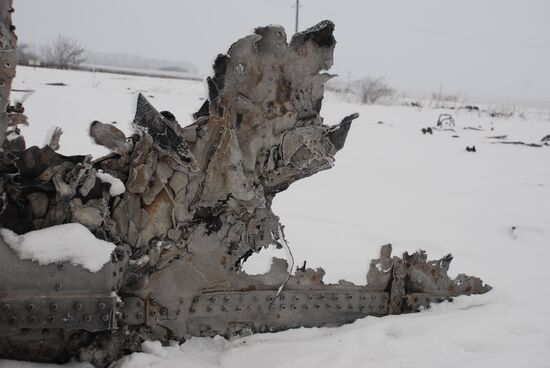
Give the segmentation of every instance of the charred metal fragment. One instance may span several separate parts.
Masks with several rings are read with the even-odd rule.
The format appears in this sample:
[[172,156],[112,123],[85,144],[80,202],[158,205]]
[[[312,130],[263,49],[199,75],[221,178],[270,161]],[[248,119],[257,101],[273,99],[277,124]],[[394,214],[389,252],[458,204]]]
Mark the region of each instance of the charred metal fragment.
[[[0,156],[0,226],[19,233],[74,221],[87,227],[97,237],[117,244],[111,260],[97,274],[68,264],[42,266],[18,259],[12,249],[0,237],[0,305],[23,306],[25,311],[6,310],[0,316],[0,357],[62,362],[74,357],[103,368],[127,352],[137,351],[143,339],[183,341],[192,336],[236,336],[301,327],[339,326],[363,317],[412,312],[455,296],[488,292],[490,288],[478,278],[460,275],[454,280],[446,276],[452,256],[429,262],[424,251],[392,258],[390,244],[382,246],[380,258],[371,262],[366,285],[357,285],[344,280],[332,285],[323,283],[324,270],[301,267],[291,274],[286,260],[274,259],[269,273],[252,276],[242,271],[242,263],[253,254],[269,246],[286,244],[283,227],[271,208],[273,197],[296,181],[334,166],[334,155],[343,148],[352,122],[359,114],[351,114],[334,126],[325,125],[319,114],[326,80],[332,76],[322,72],[332,65],[335,42],[333,22],[325,21],[294,36],[289,44],[282,26],[257,27],[254,34],[234,42],[226,55],[217,56],[213,77],[208,79],[209,96],[189,126],[181,127],[173,113],[157,111],[140,93],[134,121],[135,134],[128,138],[113,125],[94,121],[89,132],[94,141],[110,150],[110,154],[93,162],[89,156],[64,156],[56,153],[58,138],[45,147],[14,147]],[[99,173],[122,180],[125,191],[114,195]],[[59,313],[68,311],[79,317],[70,323],[60,322]],[[56,331],[46,338],[39,334],[44,327]],[[34,308],[38,308],[32,319],[20,318]]]
[[194,159],[187,146],[186,142],[182,136],[181,129],[177,121],[168,119],[157,111],[147,100],[141,93],[138,96],[136,115],[135,113],[134,123],[136,127],[148,133],[152,137],[156,149],[161,152],[171,157],[182,165],[191,163]]

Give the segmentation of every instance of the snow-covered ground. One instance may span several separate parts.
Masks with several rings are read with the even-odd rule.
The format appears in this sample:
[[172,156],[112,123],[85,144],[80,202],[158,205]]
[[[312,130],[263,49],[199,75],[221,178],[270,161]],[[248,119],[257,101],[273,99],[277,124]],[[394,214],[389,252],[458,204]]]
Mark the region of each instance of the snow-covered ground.
[[[433,367],[550,367],[550,148],[496,144],[489,136],[508,135],[508,140],[535,143],[550,132],[550,122],[545,112],[524,118],[497,119],[476,113],[392,106],[363,106],[338,101],[337,96],[327,94],[322,112],[328,124],[336,123],[347,114],[358,111],[361,116],[353,125],[345,147],[339,154],[334,168],[298,182],[275,198],[274,209],[286,226],[285,231],[298,265],[306,260],[309,267],[324,266],[327,282],[344,278],[357,283],[364,283],[369,259],[377,257],[380,244],[393,243],[395,252],[424,248],[433,259],[452,252],[455,257],[449,274],[462,272],[479,276],[495,288],[486,295],[460,298],[416,314],[364,319],[340,328],[301,329],[271,334],[263,334],[227,341],[220,338],[194,338],[179,346],[161,347],[152,342],[144,346],[144,353],[135,353],[117,362],[116,367]],[[183,125],[192,121],[190,114],[199,108],[206,93],[204,85],[198,82],[40,69],[20,68],[13,88],[37,90],[25,103],[31,126],[23,131],[28,143],[42,145],[51,126],[60,125],[65,132],[61,139],[61,154],[105,153],[90,141],[86,132],[91,121],[116,122],[129,133],[138,90],[152,97],[151,102],[160,110],[171,110]],[[439,113],[450,112],[456,120],[455,131],[435,131],[433,135],[420,133],[421,128],[435,125]],[[249,260],[248,272],[260,272],[265,266],[267,256],[260,254]],[[45,367],[49,366],[0,360],[0,367]],[[46,86],[50,82],[65,82],[68,86]],[[466,152],[465,147],[476,145],[477,153]]]

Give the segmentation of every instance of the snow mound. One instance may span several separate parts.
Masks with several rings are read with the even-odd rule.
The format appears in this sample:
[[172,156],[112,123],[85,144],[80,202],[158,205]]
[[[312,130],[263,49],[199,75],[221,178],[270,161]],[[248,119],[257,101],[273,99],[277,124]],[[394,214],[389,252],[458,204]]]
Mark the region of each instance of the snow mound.
[[158,341],[144,341],[141,346],[144,353],[150,354],[158,357],[163,358],[167,357],[167,351],[163,348],[161,343]]
[[97,272],[110,260],[111,254],[115,248],[114,244],[96,238],[87,228],[80,224],[74,223],[69,223],[50,227],[40,230],[32,231],[22,235],[18,235],[12,231],[4,228],[0,229],[0,233],[5,241],[17,254],[22,259],[28,259],[37,262],[41,265],[45,265],[57,262],[63,262],[67,261],[76,266],[80,266],[85,268],[92,272]]
[[120,179],[116,178],[113,176],[100,170],[96,173],[96,177],[100,179],[102,182],[111,184],[110,185],[109,194],[112,196],[116,196],[120,195],[126,191],[125,187],[123,183]]

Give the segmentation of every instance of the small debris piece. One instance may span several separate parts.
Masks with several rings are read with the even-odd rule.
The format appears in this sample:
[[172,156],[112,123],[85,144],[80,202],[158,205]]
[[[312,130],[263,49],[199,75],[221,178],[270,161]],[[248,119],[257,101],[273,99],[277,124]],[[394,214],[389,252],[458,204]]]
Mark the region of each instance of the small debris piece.
[[437,122],[437,127],[446,127],[455,126],[455,121],[453,117],[449,114],[447,113],[443,113],[439,115]]
[[493,143],[504,144],[517,145],[521,145],[525,146],[538,148],[543,147],[543,144],[533,143],[527,143],[520,141],[499,141],[497,142],[491,142]]
[[472,147],[467,146],[466,149],[466,151],[471,152],[476,152],[476,148],[474,144]]

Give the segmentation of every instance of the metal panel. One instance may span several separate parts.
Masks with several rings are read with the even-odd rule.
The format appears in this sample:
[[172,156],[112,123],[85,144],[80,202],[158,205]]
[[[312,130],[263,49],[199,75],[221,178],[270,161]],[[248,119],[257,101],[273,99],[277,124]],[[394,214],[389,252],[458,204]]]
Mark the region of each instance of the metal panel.
[[338,325],[351,322],[359,318],[369,315],[383,316],[388,313],[388,305],[389,293],[383,292],[370,292],[363,290],[337,290],[331,291],[326,290],[285,290],[277,299],[275,291],[228,292],[206,293],[195,297],[189,311],[188,331],[193,335],[211,336],[216,334],[229,335],[234,334],[235,330],[244,330],[248,329],[252,332],[274,331],[288,328]]
[[43,296],[27,296],[17,295],[0,298],[0,335],[8,335],[12,332],[25,328],[33,329],[50,328],[61,328],[69,330],[80,329],[91,331],[109,330],[116,328],[115,310],[116,304],[116,296],[106,295],[88,295],[71,294],[55,295]]

